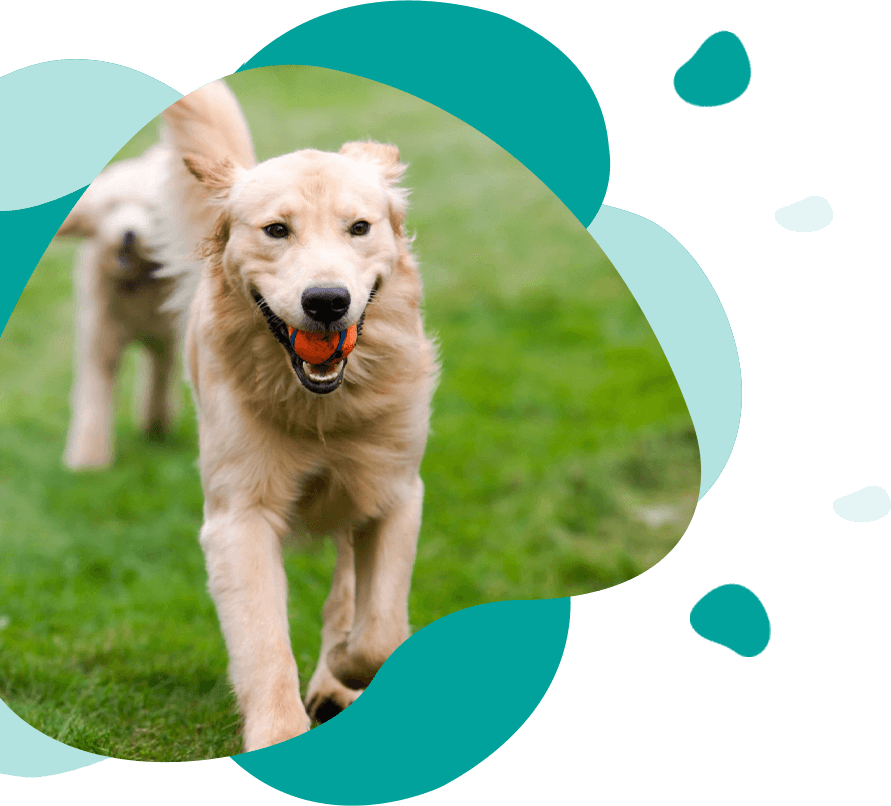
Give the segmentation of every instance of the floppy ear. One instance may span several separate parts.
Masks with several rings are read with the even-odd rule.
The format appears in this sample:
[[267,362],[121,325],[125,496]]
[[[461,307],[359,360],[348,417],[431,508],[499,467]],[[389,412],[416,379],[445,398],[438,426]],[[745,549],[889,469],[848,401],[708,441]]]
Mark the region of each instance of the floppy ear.
[[91,202],[90,188],[88,188],[71,210],[57,232],[57,236],[77,236],[87,238],[91,237],[96,233],[95,209]]
[[183,155],[183,163],[191,175],[200,182],[209,197],[210,209],[218,207],[219,215],[211,232],[198,243],[196,254],[201,257],[215,259],[221,258],[229,238],[230,222],[229,214],[225,209],[225,200],[237,179],[245,170],[226,158],[216,161],[194,153]]
[[387,189],[390,205],[390,218],[392,227],[398,236],[403,234],[402,227],[406,213],[409,191],[398,186],[408,166],[401,162],[398,148],[394,145],[378,143],[371,141],[345,143],[338,153],[359,161],[373,163],[378,167]]
[[228,214],[223,212],[218,218],[211,233],[199,243],[196,252],[198,256],[208,259],[219,259],[222,255],[226,247],[229,238],[231,222]]
[[186,154],[183,158],[183,162],[190,173],[209,190],[216,196],[225,196],[234,184],[240,171],[231,160],[227,158],[220,161],[215,162],[196,154]]

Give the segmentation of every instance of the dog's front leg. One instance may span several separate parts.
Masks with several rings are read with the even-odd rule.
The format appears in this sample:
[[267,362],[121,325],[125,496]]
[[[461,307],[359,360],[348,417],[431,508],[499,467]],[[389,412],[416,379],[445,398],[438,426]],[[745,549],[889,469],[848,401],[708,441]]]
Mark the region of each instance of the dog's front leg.
[[76,307],[74,384],[71,398],[72,414],[63,461],[71,469],[101,468],[111,463],[113,456],[114,406],[114,384],[125,342],[124,335],[108,313],[106,290],[98,280],[97,249],[89,240],[81,248],[78,254],[75,275],[75,303]]
[[424,484],[417,476],[407,487],[406,495],[387,515],[369,522],[354,532],[354,549],[356,557],[356,596],[353,626],[347,639],[334,647],[328,655],[328,664],[334,675],[347,686],[354,689],[366,688],[389,655],[409,636],[408,600],[420,526]]
[[281,558],[280,539],[284,524],[263,506],[248,507],[225,506],[211,512],[201,531],[201,544],[205,554],[210,590],[215,603],[230,657],[230,674],[244,719],[244,743],[246,752],[287,740],[308,730],[310,724],[300,696],[297,669],[290,642],[287,612],[287,583]]

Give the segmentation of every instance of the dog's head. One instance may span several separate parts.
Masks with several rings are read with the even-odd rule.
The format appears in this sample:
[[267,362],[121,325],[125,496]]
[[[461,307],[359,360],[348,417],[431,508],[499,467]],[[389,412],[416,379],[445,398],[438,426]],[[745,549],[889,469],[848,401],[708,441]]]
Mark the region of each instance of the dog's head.
[[[376,290],[386,283],[398,262],[408,193],[398,185],[405,169],[396,146],[367,142],[346,143],[338,153],[305,150],[278,157],[247,170],[228,163],[210,164],[199,157],[185,156],[186,167],[217,197],[222,209],[215,231],[205,245],[206,256],[218,260],[229,282],[263,311],[274,334],[278,326],[319,333],[343,331],[360,323]],[[305,388],[319,395],[335,390],[341,384],[346,360],[342,359],[322,365],[309,365],[289,350],[290,365]]]
[[136,286],[151,278],[160,265],[151,258],[151,246],[153,225],[152,210],[158,176],[155,166],[158,155],[153,148],[142,157],[117,163],[106,169],[87,189],[75,205],[59,229],[58,234],[91,238],[99,249],[99,268],[108,276],[121,282],[123,287]]

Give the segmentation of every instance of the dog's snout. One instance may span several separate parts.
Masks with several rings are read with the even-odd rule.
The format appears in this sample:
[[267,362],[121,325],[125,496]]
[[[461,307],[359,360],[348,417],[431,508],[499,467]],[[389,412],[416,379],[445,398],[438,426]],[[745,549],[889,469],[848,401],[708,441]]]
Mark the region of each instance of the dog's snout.
[[342,317],[349,310],[351,299],[348,289],[337,287],[316,287],[307,289],[302,294],[301,303],[304,310],[309,317],[326,325]]
[[130,249],[134,246],[136,239],[136,233],[132,229],[128,229],[124,234],[122,243],[124,249]]

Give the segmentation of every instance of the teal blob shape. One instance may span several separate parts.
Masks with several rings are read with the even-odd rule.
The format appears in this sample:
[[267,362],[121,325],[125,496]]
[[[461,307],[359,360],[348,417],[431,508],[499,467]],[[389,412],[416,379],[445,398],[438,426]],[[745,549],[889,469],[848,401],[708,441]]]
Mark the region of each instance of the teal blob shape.
[[758,597],[745,586],[729,584],[717,588],[705,595],[693,608],[690,615],[691,626],[703,638],[725,646],[743,657],[753,657],[765,650],[770,638],[770,622],[766,611]]
[[0,78],[0,104],[6,123],[0,136],[1,170],[0,211],[28,208],[58,198],[92,182],[118,150],[143,126],[182,96],[167,85],[142,73],[116,64],[87,60],[60,60],[28,66]]
[[848,495],[839,498],[833,502],[833,509],[840,517],[853,522],[870,522],[878,520],[886,516],[891,510],[891,498],[883,488],[876,486],[869,486]]
[[829,225],[833,219],[833,212],[830,204],[825,198],[817,196],[811,196],[776,211],[775,218],[780,225],[789,230],[797,232],[811,232],[819,230]]
[[0,273],[0,335],[4,329],[11,313],[35,267],[67,215],[87,187],[83,187],[61,198],[22,210],[0,211],[0,243],[4,244],[4,271]]
[[362,76],[410,93],[449,112],[489,137],[535,173],[564,203],[585,226],[592,221],[604,198],[609,176],[609,153],[607,135],[600,107],[589,84],[569,58],[547,40],[513,20],[488,11],[444,3],[407,0],[360,5],[333,12],[300,25],[269,44],[242,66],[241,70],[271,65],[290,64],[324,67]]
[[674,80],[675,89],[682,99],[693,105],[704,107],[713,107],[728,103],[739,97],[748,87],[751,76],[751,66],[745,49],[738,37],[726,30],[711,36],[701,45],[692,58],[677,70]]
[[537,706],[552,681],[562,657],[569,625],[570,599],[511,601],[477,606],[442,618],[417,632],[391,656],[365,692],[338,717],[295,739],[255,752],[233,756],[235,762],[268,785],[302,799],[331,804],[375,804],[404,799],[439,788],[478,764],[510,738]]

